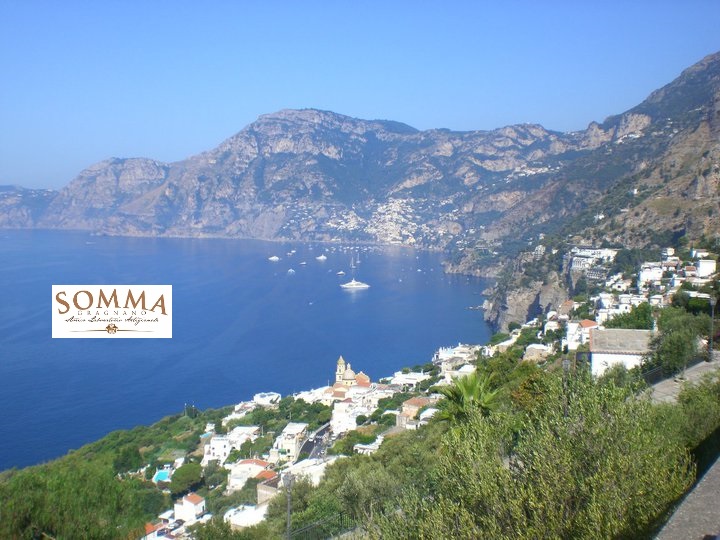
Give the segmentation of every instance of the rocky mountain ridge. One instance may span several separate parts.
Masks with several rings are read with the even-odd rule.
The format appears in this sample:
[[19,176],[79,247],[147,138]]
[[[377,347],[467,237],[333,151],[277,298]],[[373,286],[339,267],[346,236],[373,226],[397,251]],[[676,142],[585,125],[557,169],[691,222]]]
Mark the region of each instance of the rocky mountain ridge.
[[[448,270],[493,276],[508,264],[500,257],[514,255],[536,244],[541,234],[561,234],[590,242],[613,241],[636,247],[682,235],[697,236],[720,230],[718,183],[720,174],[720,52],[703,59],[634,108],[577,132],[559,133],[530,123],[487,131],[418,130],[399,122],[357,119],[320,109],[286,110],[264,115],[213,149],[178,162],[163,163],[147,158],[109,159],[91,166],[60,191],[0,188],[0,226],[80,229],[102,234],[153,236],[209,236],[402,244],[448,251]],[[532,295],[525,295],[536,305],[540,285]],[[522,301],[509,309],[520,314]]]

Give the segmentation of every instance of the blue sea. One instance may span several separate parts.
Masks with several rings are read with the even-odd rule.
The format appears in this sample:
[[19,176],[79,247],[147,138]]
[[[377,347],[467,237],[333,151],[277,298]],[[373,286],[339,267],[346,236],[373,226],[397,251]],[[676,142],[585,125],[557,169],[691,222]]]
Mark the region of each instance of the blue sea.
[[[480,311],[467,308],[482,304],[481,291],[489,284],[481,279],[443,274],[440,254],[397,247],[370,247],[212,239],[165,239],[100,237],[78,232],[0,230],[0,470],[44,462],[117,430],[151,423],[182,410],[185,403],[204,409],[245,401],[261,390],[286,394],[327,384],[334,374],[336,360],[340,354],[358,371],[362,370],[375,380],[404,367],[428,362],[437,348],[462,342],[483,343],[491,335]],[[173,286],[173,339],[51,339],[51,286],[55,284],[168,284]],[[345,291],[338,285],[353,277],[372,286],[362,291]],[[354,271],[350,269],[352,257],[361,258]],[[279,262],[268,261],[269,256],[280,256]],[[324,253],[326,261],[315,259]]]

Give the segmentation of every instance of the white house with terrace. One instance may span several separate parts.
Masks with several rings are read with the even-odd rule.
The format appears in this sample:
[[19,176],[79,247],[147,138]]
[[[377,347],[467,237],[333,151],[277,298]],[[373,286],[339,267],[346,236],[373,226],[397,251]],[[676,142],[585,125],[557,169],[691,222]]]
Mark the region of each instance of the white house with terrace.
[[289,461],[294,462],[298,457],[301,448],[307,437],[307,433],[308,423],[289,422],[287,425],[276,439],[269,455],[269,461],[275,463],[282,461]]

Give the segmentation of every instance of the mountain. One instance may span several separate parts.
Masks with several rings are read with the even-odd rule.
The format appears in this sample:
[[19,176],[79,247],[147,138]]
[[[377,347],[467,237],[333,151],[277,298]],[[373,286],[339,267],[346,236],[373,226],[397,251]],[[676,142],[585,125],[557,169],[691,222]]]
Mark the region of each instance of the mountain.
[[489,224],[500,214],[528,195],[506,187],[539,171],[561,168],[566,161],[595,144],[581,134],[552,133],[537,125],[513,126],[487,132],[419,131],[398,122],[358,120],[323,110],[287,110],[264,116],[212,150],[170,165],[147,159],[110,159],[86,169],[56,196],[36,225],[41,227],[85,229],[109,234],[248,237],[268,239],[350,240],[412,244],[427,247],[445,247],[467,235],[468,229]]
[[457,132],[441,129],[420,131],[402,123],[379,120],[367,121],[319,110],[285,110],[263,116],[210,151],[171,164],[143,158],[111,159],[90,166],[59,192],[5,188],[0,193],[0,226],[78,229],[107,234],[161,236],[211,236],[396,243],[451,250],[450,269],[472,272],[497,260],[496,254],[514,254],[537,240],[539,234],[561,232],[640,245],[660,239],[658,235],[698,235],[720,230],[720,215],[717,210],[720,118],[720,53],[708,56],[629,111],[574,133],[553,132],[534,124],[513,125],[490,131]]

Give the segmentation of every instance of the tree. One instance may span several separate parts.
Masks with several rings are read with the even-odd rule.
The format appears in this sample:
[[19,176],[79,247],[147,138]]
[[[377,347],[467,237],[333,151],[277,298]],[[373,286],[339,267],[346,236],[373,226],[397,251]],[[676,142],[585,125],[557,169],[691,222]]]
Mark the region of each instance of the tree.
[[129,445],[122,448],[118,453],[113,461],[113,467],[116,473],[120,473],[139,469],[143,464],[141,455],[136,447],[135,447]]
[[229,471],[220,465],[215,460],[209,463],[204,472],[204,482],[207,487],[211,489],[221,484],[226,481]]
[[679,307],[669,307],[660,311],[658,318],[658,326],[661,332],[651,345],[652,350],[650,356],[652,363],[661,366],[665,374],[669,375],[681,371],[697,353],[697,343],[698,337],[709,332],[710,321],[707,315],[694,315]]
[[655,352],[658,364],[663,368],[663,372],[668,375],[677,373],[684,369],[696,353],[696,337],[689,331],[675,331],[661,336]]
[[176,496],[185,492],[197,485],[200,484],[202,475],[202,468],[200,464],[190,462],[192,463],[186,463],[177,469],[172,476],[169,488],[172,494]]
[[481,375],[476,371],[458,379],[452,385],[437,388],[438,392],[444,396],[445,400],[441,405],[441,410],[437,418],[452,421],[462,421],[467,419],[471,411],[477,411],[483,416],[487,416],[498,406],[498,390],[491,387],[491,377]]
[[629,313],[620,314],[614,317],[605,323],[606,328],[639,329],[653,329],[654,325],[654,320],[652,316],[652,308],[649,303],[644,302],[636,306],[634,306]]
[[[522,415],[500,413],[485,417],[476,412],[470,414],[467,421],[448,431],[438,454],[437,484],[431,495],[410,490],[398,501],[399,509],[377,517],[371,529],[371,536],[407,538],[633,538],[645,536],[657,519],[693,482],[694,467],[688,453],[679,441],[659,426],[655,408],[649,400],[636,398],[629,389],[593,383],[592,378],[576,375],[564,389],[560,375],[547,373],[547,398],[545,406]],[[564,398],[568,398],[567,412],[563,406]]]

